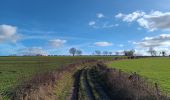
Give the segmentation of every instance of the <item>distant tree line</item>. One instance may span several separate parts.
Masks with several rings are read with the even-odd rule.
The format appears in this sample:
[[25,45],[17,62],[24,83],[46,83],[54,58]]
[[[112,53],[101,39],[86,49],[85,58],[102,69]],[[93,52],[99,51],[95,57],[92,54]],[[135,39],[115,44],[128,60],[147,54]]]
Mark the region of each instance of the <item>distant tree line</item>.
[[149,52],[151,56],[167,56],[167,52],[163,50],[161,51],[157,51],[152,47],[150,47],[148,51],[148,54]]
[[[150,47],[147,52],[152,56],[167,56],[167,52],[163,50],[161,51],[157,51],[152,47]],[[114,52],[114,55],[118,55],[116,56],[122,55],[130,57],[134,57],[135,55],[135,50],[133,49],[131,50],[125,50],[120,52],[116,51],[118,52]],[[98,56],[103,55],[101,56],[105,55],[103,56],[109,56],[113,55],[113,52],[109,51],[104,50],[106,51],[104,51],[96,50],[91,54],[93,55],[97,55]],[[75,47],[73,47],[69,49],[69,53],[73,56],[77,55],[78,56],[82,55],[83,54],[82,50],[74,48]]]
[[107,55],[105,56],[109,55],[112,55],[112,52],[108,51],[103,51],[103,52],[99,50],[95,50],[93,54],[94,55],[99,55],[97,56],[102,55]]

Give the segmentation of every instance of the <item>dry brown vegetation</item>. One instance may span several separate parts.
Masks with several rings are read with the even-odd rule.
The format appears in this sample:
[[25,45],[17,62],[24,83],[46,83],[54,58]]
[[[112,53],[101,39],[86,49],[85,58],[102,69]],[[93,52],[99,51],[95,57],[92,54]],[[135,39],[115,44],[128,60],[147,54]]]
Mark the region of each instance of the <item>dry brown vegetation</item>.
[[61,68],[54,71],[43,73],[42,74],[38,74],[31,78],[32,79],[24,82],[20,85],[13,89],[13,91],[8,94],[11,100],[57,100],[58,98],[55,89],[60,81],[63,77],[65,73],[69,73],[67,72],[73,73],[77,67],[77,66],[81,66],[82,64],[87,63],[95,62],[95,60],[91,60],[87,61],[83,61],[72,64],[69,65]]
[[107,82],[105,83],[106,85],[108,90],[111,95],[112,100],[169,100],[167,96],[162,92],[159,89],[158,85],[155,83],[156,84],[149,83],[144,79],[140,77],[137,73],[129,74],[125,73],[120,70],[113,69],[107,68],[107,66],[102,63],[98,63],[98,65],[94,67],[99,73],[101,75],[103,82]]

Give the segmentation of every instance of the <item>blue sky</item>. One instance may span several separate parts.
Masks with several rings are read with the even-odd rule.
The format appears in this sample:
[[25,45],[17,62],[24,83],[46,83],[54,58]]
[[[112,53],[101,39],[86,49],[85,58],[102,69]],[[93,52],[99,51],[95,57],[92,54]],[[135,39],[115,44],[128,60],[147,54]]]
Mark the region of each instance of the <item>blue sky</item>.
[[169,36],[170,28],[170,10],[169,1],[167,0],[161,1],[163,0],[139,0],[141,1],[133,0],[78,0],[0,0],[0,55],[43,53],[44,54],[68,54],[68,48],[74,47],[82,50],[84,54],[92,54],[96,50],[106,51],[105,50],[113,52],[131,49],[135,49],[137,54],[145,54],[148,48],[152,47],[158,50],[169,50],[170,40],[170,34]]

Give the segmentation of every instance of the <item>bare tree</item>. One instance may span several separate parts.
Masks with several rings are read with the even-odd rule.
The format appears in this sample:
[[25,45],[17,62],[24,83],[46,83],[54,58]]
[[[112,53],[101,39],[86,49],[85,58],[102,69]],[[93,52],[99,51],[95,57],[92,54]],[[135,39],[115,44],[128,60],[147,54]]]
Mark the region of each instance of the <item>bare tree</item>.
[[166,56],[166,51],[163,51],[161,52],[162,56]]
[[77,50],[75,49],[77,48],[70,48],[69,51],[69,53],[73,55],[74,56]]
[[109,52],[110,57],[112,54],[112,52]]
[[131,49],[133,50],[125,51],[124,50],[124,55],[127,56],[134,56],[135,50]]
[[101,51],[99,50],[95,50],[95,54],[98,55],[102,54],[101,53]]
[[108,55],[108,51],[103,51],[103,55]]
[[83,54],[82,53],[82,51],[80,50],[76,50],[76,54],[79,55]]
[[156,56],[157,54],[156,49],[155,51],[153,47],[150,47],[148,51],[151,55],[152,56]]
[[119,52],[115,52],[115,55],[119,55]]

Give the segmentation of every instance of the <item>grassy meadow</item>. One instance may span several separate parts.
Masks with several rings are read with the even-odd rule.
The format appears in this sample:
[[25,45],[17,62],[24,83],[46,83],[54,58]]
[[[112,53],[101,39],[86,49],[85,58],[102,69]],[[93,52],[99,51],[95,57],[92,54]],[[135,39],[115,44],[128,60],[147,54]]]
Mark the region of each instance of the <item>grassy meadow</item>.
[[136,72],[142,76],[146,78],[151,82],[157,82],[161,88],[163,90],[169,93],[167,94],[170,94],[170,58],[145,58],[143,59],[126,60],[125,60],[110,62],[112,63],[108,63],[109,67],[120,69],[126,72],[132,73],[130,72]]
[[100,57],[94,56],[74,56],[76,57],[68,56],[62,57],[58,56],[48,57],[43,56],[41,57],[26,57],[22,56],[24,57],[0,57],[0,94],[5,95],[5,93],[9,93],[6,91],[9,91],[17,85],[24,80],[27,80],[32,76],[38,73],[41,73],[47,71],[56,69],[61,67],[62,66],[82,60],[99,59],[111,59],[114,57],[108,57],[98,56]]

